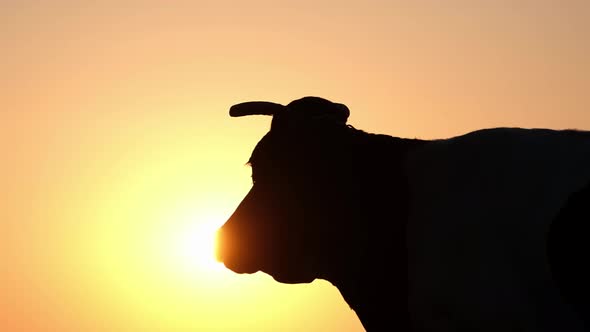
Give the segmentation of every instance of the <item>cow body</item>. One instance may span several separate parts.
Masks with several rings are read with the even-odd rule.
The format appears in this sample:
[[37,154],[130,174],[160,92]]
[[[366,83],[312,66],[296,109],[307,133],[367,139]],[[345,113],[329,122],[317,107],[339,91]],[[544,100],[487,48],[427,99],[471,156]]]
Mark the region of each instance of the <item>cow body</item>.
[[[407,226],[409,298],[410,313],[418,331],[561,331],[584,331],[583,325],[564,301],[553,278],[547,254],[547,237],[555,220],[571,195],[590,184],[590,135],[583,132],[498,128],[475,132],[446,140],[434,141],[413,152],[406,162],[413,204]],[[584,229],[589,220],[580,220],[580,230]]]
[[[348,109],[320,98],[306,97],[285,106],[269,103],[240,105],[232,110],[234,115],[262,114],[273,115],[271,130],[258,144],[252,154],[253,187],[221,230],[219,259],[229,268],[238,273],[266,272],[280,282],[291,283],[310,282],[317,278],[328,280],[337,288],[368,331],[588,331],[588,313],[584,297],[590,293],[581,291],[586,282],[579,267],[585,265],[584,255],[588,255],[588,246],[581,242],[590,222],[590,131],[505,128],[486,129],[447,139],[433,140],[406,139],[367,133],[345,125]],[[580,244],[567,247],[568,242]]]

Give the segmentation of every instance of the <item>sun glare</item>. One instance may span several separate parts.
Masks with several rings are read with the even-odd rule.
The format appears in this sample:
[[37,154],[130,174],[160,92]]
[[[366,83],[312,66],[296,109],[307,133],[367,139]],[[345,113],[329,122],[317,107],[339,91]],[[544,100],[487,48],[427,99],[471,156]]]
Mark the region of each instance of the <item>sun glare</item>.
[[215,260],[216,240],[216,234],[221,224],[217,218],[210,214],[187,213],[178,220],[178,227],[170,234],[169,241],[169,257],[174,265],[183,270],[188,271],[210,272],[213,270],[223,269],[223,265]]

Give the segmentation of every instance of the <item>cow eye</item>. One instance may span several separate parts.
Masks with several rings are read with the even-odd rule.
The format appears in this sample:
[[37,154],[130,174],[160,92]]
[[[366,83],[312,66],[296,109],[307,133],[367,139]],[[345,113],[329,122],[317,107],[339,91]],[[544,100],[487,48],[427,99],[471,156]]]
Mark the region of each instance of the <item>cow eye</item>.
[[253,169],[252,171],[251,177],[252,183],[252,184],[256,184],[258,176],[255,176],[254,173],[255,173]]
[[255,184],[256,182],[254,178],[254,168],[251,161],[248,161],[246,164],[247,167],[248,165],[251,169],[251,178],[252,184]]

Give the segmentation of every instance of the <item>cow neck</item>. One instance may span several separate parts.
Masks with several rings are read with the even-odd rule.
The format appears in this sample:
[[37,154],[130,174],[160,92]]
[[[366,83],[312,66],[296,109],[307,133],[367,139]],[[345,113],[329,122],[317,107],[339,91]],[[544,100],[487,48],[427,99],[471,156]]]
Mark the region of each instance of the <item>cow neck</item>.
[[364,174],[360,192],[363,221],[368,227],[358,270],[349,274],[348,280],[343,280],[341,292],[346,301],[355,312],[367,331],[379,331],[388,329],[394,325],[398,331],[410,331],[410,318],[407,305],[407,269],[406,224],[408,219],[409,193],[404,164],[405,155],[425,141],[403,139],[374,134],[371,138],[380,141],[373,144],[368,144],[360,149],[363,162],[359,164],[360,174]]

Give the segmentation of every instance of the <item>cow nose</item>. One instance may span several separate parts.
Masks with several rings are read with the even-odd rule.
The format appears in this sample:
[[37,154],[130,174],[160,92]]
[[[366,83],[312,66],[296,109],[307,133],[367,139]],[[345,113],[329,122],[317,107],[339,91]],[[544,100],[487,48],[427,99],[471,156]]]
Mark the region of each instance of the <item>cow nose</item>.
[[218,262],[223,262],[223,254],[224,242],[222,232],[223,234],[222,228],[219,228],[216,233],[215,236],[215,257]]

